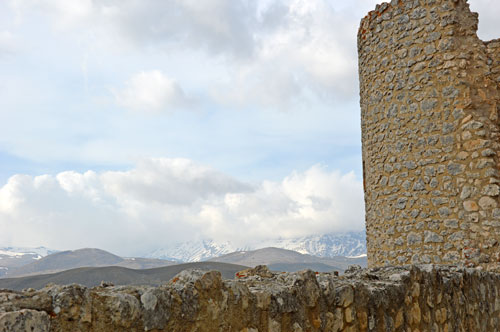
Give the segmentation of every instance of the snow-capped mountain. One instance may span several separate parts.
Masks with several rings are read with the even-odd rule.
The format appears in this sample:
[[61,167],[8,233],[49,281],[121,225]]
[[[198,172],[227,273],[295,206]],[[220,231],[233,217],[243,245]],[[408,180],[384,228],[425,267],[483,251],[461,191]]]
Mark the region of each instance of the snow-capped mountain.
[[33,262],[58,251],[53,250],[43,247],[32,248],[20,247],[0,247],[0,277],[6,274],[8,271],[10,269],[22,266]]
[[49,249],[45,247],[30,248],[24,247],[0,247],[0,256],[17,257],[25,256],[26,255],[30,255],[34,256],[34,259],[39,259],[46,256],[58,251],[56,250]]
[[321,235],[314,235],[305,237],[290,239],[281,239],[272,242],[270,246],[296,251],[303,254],[307,254],[322,257],[332,257],[339,256],[356,257],[366,255],[366,237],[365,232],[349,232],[347,233],[333,233]]
[[206,260],[213,257],[216,257],[233,252],[237,250],[231,243],[227,242],[218,243],[211,240],[201,240],[203,241],[189,242],[183,242],[164,248],[158,249],[146,256],[149,258],[153,258],[171,260],[183,262],[193,262]]
[[258,243],[250,247],[240,248],[229,242],[225,242],[219,243],[212,240],[205,240],[194,242],[183,242],[164,248],[158,249],[145,256],[155,258],[187,262],[201,261],[216,257],[236,251],[259,249],[269,247],[273,247],[297,251],[299,253],[322,257],[330,257],[341,256],[356,257],[366,255],[366,247],[365,232],[348,232],[346,233],[334,233],[289,239],[280,239]]

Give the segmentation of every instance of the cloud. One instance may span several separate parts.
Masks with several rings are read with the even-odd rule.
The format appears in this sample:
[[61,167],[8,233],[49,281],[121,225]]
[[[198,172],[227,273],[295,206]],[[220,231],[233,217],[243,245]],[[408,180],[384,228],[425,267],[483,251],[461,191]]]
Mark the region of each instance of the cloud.
[[[220,104],[238,108],[257,107],[261,108],[287,110],[303,107],[307,109],[318,102],[329,103],[336,99],[353,100],[357,98],[357,61],[356,34],[360,19],[380,1],[374,0],[337,1],[333,0],[258,0],[254,1],[240,0],[181,0],[161,1],[111,0],[103,1],[81,0],[68,1],[60,0],[11,0],[10,4],[17,12],[27,14],[34,12],[40,13],[63,34],[73,34],[72,39],[81,43],[88,42],[88,48],[109,54],[123,53],[125,44],[128,52],[147,58],[147,53],[161,52],[170,58],[182,58],[194,54],[201,55],[201,60],[206,66],[219,65],[212,73],[204,88],[210,92],[205,94]],[[497,10],[493,0],[475,0],[470,6],[481,13],[480,34],[485,39],[495,38]],[[157,107],[157,97],[152,101],[142,94],[143,99],[132,93],[131,97],[123,95],[120,102],[138,108],[141,100],[149,107]],[[182,81],[185,87],[195,84],[197,73],[189,71],[194,65],[185,59]],[[174,94],[178,87],[174,85],[169,87]]]
[[85,26],[91,30],[106,34],[106,38],[111,36],[132,43],[141,48],[145,46],[159,43],[163,45],[181,44],[187,47],[204,49],[214,53],[229,53],[239,56],[252,52],[253,40],[251,28],[254,19],[255,5],[253,1],[237,0],[206,0],[202,2],[191,0],[178,0],[164,1],[146,0],[142,1],[130,0],[113,0],[103,1],[81,0],[68,1],[62,0],[10,0],[11,7],[21,15],[35,11],[50,17],[53,26],[65,32],[70,28],[77,30]]
[[139,254],[163,247],[169,243],[204,238],[210,238],[220,241],[230,241],[238,246],[280,237],[284,238],[335,231],[358,230],[363,228],[363,205],[361,184],[352,173],[342,175],[317,165],[302,173],[294,172],[279,182],[265,181],[256,185],[246,184],[208,167],[183,159],[148,159],[142,161],[132,170],[123,172],[111,171],[98,173],[91,171],[80,173],[72,171],[40,176],[14,175],[0,190],[0,243],[33,246],[43,245],[56,248],[98,247],[127,255]]
[[140,162],[135,169],[125,172],[105,172],[100,179],[107,191],[115,197],[128,201],[147,202],[172,205],[190,205],[199,200],[206,200],[213,196],[215,197],[232,192],[248,192],[251,187],[212,169],[195,163],[187,159],[145,159]]
[[16,48],[16,43],[14,35],[9,31],[7,30],[3,30],[5,31],[0,31],[0,56],[4,54],[10,54],[14,52]]
[[115,27],[139,45],[146,43],[157,43],[170,45],[174,43],[179,43],[183,46],[198,49],[203,49],[215,54],[227,53],[234,56],[247,56],[252,53],[253,45],[252,27],[254,20],[255,5],[251,1],[237,0],[207,0],[202,2],[194,0],[175,0],[166,2],[146,1],[139,4],[135,1],[115,2],[113,19],[115,20]]
[[153,70],[151,71],[143,71],[137,74],[133,75],[130,79],[125,82],[125,87],[120,90],[113,90],[116,101],[119,105],[133,110],[144,111],[159,111],[193,106],[193,101],[188,98],[177,82],[167,77],[160,70]]
[[361,185],[352,172],[343,175],[336,171],[330,172],[316,164],[303,173],[294,172],[279,182],[264,181],[250,193],[227,193],[222,200],[203,205],[200,213],[202,217],[203,227],[207,228],[207,235],[211,238],[242,243],[259,242],[266,239],[287,238],[338,231],[361,230],[364,224],[363,203]]
[[215,98],[220,101],[241,106],[249,105],[274,109],[289,110],[307,104],[316,98],[330,103],[336,98],[349,99],[357,93],[357,59],[355,39],[359,19],[353,11],[338,11],[326,0],[293,0],[285,4],[279,1],[271,1],[267,8],[261,10],[259,24],[255,26],[255,49],[252,61],[232,62],[232,78],[224,85],[217,86],[211,90]]
[[500,14],[500,6],[498,6],[498,1],[494,0],[477,0],[473,1],[469,1],[470,9],[479,13],[479,26],[478,33],[479,37],[486,41],[494,39],[500,38],[500,33],[498,27],[498,18]]
[[88,23],[96,8],[94,5],[93,0],[75,0],[71,1],[59,0],[9,0],[10,7],[15,10],[16,14],[20,17],[29,10],[36,10],[51,16],[51,23],[59,29],[66,29],[69,27],[73,27],[83,23],[83,24]]
[[[215,101],[235,107],[263,107],[273,109],[292,109],[296,105],[307,104],[312,97],[329,101],[333,98],[350,98],[357,95],[356,46],[355,38],[360,16],[351,6],[342,5],[339,11],[335,2],[324,0],[261,0],[257,1],[235,0],[207,0],[203,1],[187,0],[158,1],[112,0],[101,2],[86,0],[70,1],[54,0],[16,0],[17,8],[22,8],[21,13],[36,10],[52,18],[51,22],[63,22],[60,31],[66,33],[70,30],[78,36],[77,40],[90,40],[89,48],[107,49],[111,53],[116,52],[117,45],[125,45],[134,52],[143,53],[158,49],[171,57],[183,57],[187,54],[202,54],[207,65],[223,64],[210,80],[211,96]],[[186,64],[185,72],[189,72],[190,65]],[[82,38],[81,34],[88,34],[89,38]]]

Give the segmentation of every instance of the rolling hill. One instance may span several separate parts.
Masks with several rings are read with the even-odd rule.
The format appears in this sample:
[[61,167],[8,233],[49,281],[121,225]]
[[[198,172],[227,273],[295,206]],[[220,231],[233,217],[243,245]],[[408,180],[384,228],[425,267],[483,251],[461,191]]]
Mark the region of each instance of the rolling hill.
[[326,272],[334,270],[342,272],[350,265],[358,264],[366,268],[366,257],[355,258],[341,257],[343,256],[333,257],[319,257],[300,253],[290,250],[270,247],[249,251],[239,251],[213,258],[207,261],[222,262],[249,266],[266,265],[272,270],[285,271],[291,272],[308,268],[317,271]]
[[54,253],[24,265],[16,267],[12,267],[4,273],[2,277],[6,278],[52,273],[83,267],[100,267],[109,266],[124,267],[136,269],[152,268],[176,264],[176,262],[158,259],[136,258],[124,258],[100,249],[90,248],[85,248],[72,251],[62,251]]
[[182,271],[188,269],[215,270],[220,271],[223,277],[227,279],[234,278],[235,273],[249,267],[246,266],[215,262],[198,262],[196,263],[188,263],[149,269],[136,270],[118,266],[96,267],[86,267],[68,270],[60,272],[48,274],[43,274],[14,278],[4,278],[0,279],[0,288],[19,290],[30,288],[40,289],[50,283],[53,283],[62,285],[75,283],[90,287],[98,286],[103,281],[109,282],[115,285],[150,285],[157,286],[169,280]]

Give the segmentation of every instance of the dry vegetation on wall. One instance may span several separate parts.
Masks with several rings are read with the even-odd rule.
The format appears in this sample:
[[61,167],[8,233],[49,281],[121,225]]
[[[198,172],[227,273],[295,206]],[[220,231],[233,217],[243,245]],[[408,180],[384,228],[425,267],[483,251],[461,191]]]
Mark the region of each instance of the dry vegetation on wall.
[[423,263],[458,264],[498,271],[500,267],[499,153],[500,147],[499,134],[500,40],[484,42],[477,37],[478,15],[470,11],[466,0],[407,0],[381,4],[362,20],[358,35],[359,68],[362,122],[363,164],[365,180],[365,191],[368,261],[369,266],[395,265]]

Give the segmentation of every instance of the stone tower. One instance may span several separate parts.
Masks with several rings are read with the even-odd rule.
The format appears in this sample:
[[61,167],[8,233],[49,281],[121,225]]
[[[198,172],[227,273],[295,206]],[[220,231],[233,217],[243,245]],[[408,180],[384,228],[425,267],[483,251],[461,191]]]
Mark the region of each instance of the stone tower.
[[368,258],[369,267],[418,263],[457,264],[468,266],[479,266],[489,270],[500,270],[500,174],[499,169],[500,131],[498,114],[500,110],[500,39],[484,42],[477,37],[478,15],[470,11],[467,0],[395,0],[379,5],[362,20],[358,35],[359,70],[362,130],[362,143]]

